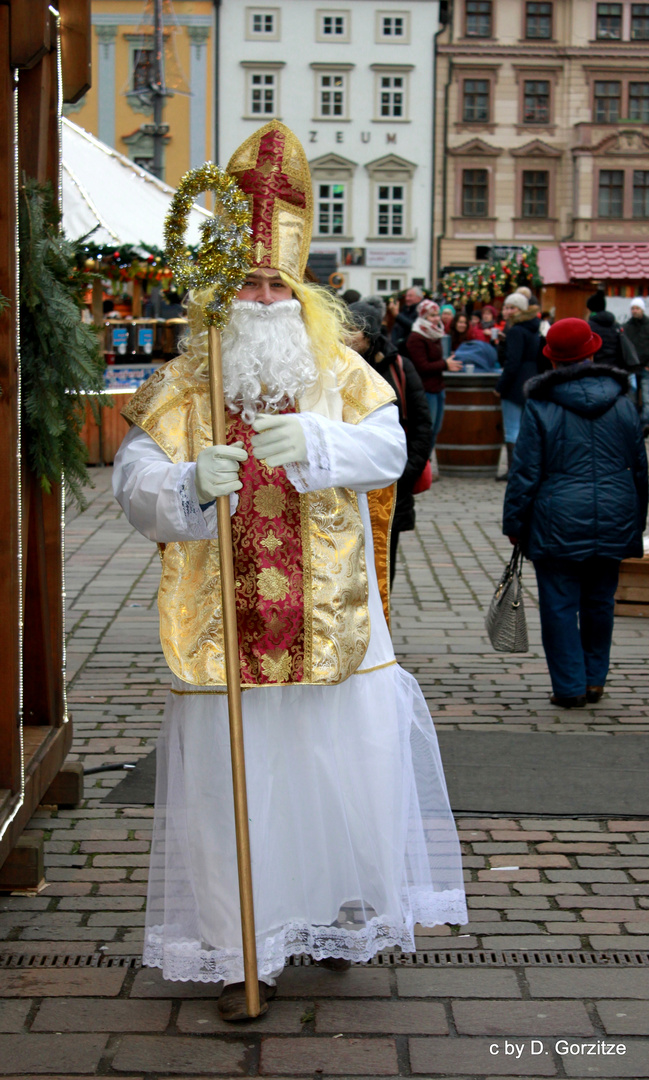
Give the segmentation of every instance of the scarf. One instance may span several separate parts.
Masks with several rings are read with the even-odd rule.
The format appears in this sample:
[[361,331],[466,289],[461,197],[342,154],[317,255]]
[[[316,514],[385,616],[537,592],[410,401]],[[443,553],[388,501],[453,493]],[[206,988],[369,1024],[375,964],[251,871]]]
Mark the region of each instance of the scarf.
[[428,320],[418,317],[413,324],[411,332],[417,333],[430,340],[438,341],[445,335],[444,329],[440,329],[433,326]]

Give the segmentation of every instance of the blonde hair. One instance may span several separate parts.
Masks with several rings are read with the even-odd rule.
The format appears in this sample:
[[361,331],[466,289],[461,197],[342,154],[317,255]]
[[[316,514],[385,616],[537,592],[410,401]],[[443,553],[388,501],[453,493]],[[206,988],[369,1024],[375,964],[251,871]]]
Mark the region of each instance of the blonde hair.
[[[340,360],[348,335],[355,330],[346,304],[338,297],[322,286],[298,281],[280,270],[281,280],[289,287],[300,304],[304,322],[319,372],[328,370]],[[179,342],[179,347],[183,355],[202,360],[206,359],[208,351],[207,333],[204,321],[204,310],[213,294],[212,287],[199,290],[191,290],[186,297],[188,332]]]
[[341,299],[322,286],[298,281],[292,278],[281,270],[279,275],[286,285],[291,288],[295,297],[300,303],[304,321],[318,369],[322,372],[331,366],[340,353],[348,335],[355,330],[347,306]]

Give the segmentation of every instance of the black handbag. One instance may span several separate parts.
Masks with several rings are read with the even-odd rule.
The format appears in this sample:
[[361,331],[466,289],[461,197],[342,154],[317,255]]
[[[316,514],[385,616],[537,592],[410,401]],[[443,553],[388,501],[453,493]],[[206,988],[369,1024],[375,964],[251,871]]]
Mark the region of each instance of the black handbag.
[[528,635],[523,601],[522,582],[522,573],[523,553],[518,542],[514,547],[512,555],[491,601],[485,621],[485,626],[491,643],[495,651],[515,653],[529,651]]

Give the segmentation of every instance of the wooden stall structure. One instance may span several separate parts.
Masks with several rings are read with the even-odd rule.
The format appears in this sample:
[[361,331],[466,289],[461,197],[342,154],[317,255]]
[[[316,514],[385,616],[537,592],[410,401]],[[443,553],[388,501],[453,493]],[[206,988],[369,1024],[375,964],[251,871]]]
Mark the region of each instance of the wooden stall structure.
[[60,101],[75,103],[90,87],[91,29],[89,0],[0,0],[0,206],[0,292],[9,302],[0,316],[0,596],[1,600],[0,639],[2,693],[0,697],[0,889],[36,887],[42,876],[42,851],[38,844],[21,842],[21,832],[42,800],[71,806],[80,799],[82,776],[77,766],[62,767],[72,741],[72,725],[67,714],[64,681],[62,530],[63,495],[60,487],[46,495],[30,471],[20,439],[20,390],[17,204],[17,185],[23,177],[51,183],[58,192],[60,167]]
[[[585,301],[600,287],[607,294],[607,308],[619,317],[618,306],[624,310],[624,318],[628,318],[628,301],[635,295],[646,295],[649,289],[649,242],[609,243],[580,242],[565,241],[557,246],[539,250],[538,264],[544,283],[541,295],[541,309],[552,311],[556,320],[568,317],[586,318],[588,314]],[[616,298],[621,298],[627,303],[615,304]]]

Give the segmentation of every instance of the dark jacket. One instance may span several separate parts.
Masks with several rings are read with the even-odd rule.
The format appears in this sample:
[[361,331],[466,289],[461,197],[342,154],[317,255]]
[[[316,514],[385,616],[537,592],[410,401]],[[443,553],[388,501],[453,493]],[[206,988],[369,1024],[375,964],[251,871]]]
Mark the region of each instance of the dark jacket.
[[407,339],[406,343],[408,354],[420,378],[427,393],[440,393],[444,388],[443,374],[447,369],[447,364],[443,357],[441,338],[437,340],[430,339],[416,332],[412,332]]
[[407,355],[407,340],[412,330],[412,327],[417,317],[418,300],[417,304],[407,307],[403,307],[396,317],[391,332],[391,340],[398,352],[402,355]]
[[503,370],[496,387],[502,398],[522,406],[525,402],[523,388],[526,382],[537,374],[537,366],[541,343],[539,334],[540,320],[535,313],[522,312],[506,330],[505,339],[499,352],[499,357]]
[[400,421],[406,433],[408,455],[405,470],[397,484],[397,494],[393,528],[400,532],[415,529],[415,510],[413,488],[424,468],[430,452],[432,429],[429,407],[422,383],[412,363],[404,356],[402,360],[406,383],[405,388],[406,422],[399,393],[397,388],[393,366],[397,360],[398,353],[395,346],[382,335],[365,358],[383,377],[395,391]]
[[639,357],[640,363],[643,367],[649,367],[649,318],[646,314],[639,319],[632,317],[623,326],[624,333],[634,346]]
[[608,364],[630,373],[636,372],[641,365],[634,345],[622,332],[612,312],[605,311],[591,315],[588,320],[593,329],[602,339],[602,346],[594,356],[595,362]]
[[612,312],[604,311],[590,315],[588,321],[593,331],[599,335],[602,340],[602,345],[595,355],[596,363],[608,364],[623,369],[620,329]]
[[647,515],[648,487],[647,458],[638,414],[627,396],[628,376],[622,371],[602,365],[584,362],[563,366],[532,379],[526,388],[527,399],[506,492],[503,519],[503,533],[520,538],[525,553],[531,560],[549,556],[581,561],[594,555],[612,558],[641,557],[643,553],[642,537]]

